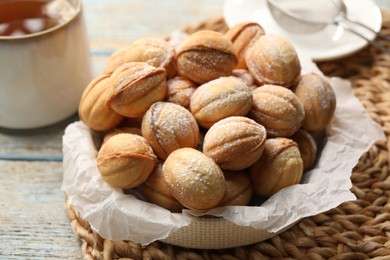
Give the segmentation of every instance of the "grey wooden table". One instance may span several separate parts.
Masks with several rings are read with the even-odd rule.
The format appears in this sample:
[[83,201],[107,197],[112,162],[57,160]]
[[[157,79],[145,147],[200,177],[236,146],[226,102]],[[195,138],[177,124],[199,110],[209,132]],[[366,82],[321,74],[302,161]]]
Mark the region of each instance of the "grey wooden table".
[[[75,116],[54,125],[39,129],[29,130],[18,130],[0,129],[0,259],[82,259],[80,243],[73,233],[64,208],[64,195],[60,189],[62,180],[62,135],[67,124],[79,119]],[[114,51],[129,44],[136,39],[147,36],[164,36],[173,31],[209,18],[222,15],[223,0],[208,1],[204,0],[195,1],[151,0],[144,1],[128,0],[83,0],[84,13],[90,41],[94,75],[99,74],[108,56]]]

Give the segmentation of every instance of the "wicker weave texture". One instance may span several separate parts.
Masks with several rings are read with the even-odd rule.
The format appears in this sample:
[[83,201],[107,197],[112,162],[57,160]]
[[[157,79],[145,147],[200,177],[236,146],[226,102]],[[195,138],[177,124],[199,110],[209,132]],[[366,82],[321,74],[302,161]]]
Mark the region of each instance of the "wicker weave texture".
[[[370,150],[361,157],[352,174],[353,193],[357,196],[357,200],[344,203],[338,207],[318,215],[303,219],[287,230],[267,240],[247,246],[220,250],[201,250],[179,247],[160,242],[153,243],[146,247],[130,241],[117,241],[105,240],[91,230],[89,224],[80,218],[76,210],[70,205],[66,204],[67,209],[73,230],[82,243],[82,251],[85,259],[262,259],[349,259],[353,260],[364,259],[390,259],[390,187],[389,164],[390,132],[390,55],[379,52],[373,48],[369,47],[352,56],[332,62],[325,62],[317,64],[322,71],[328,76],[335,76],[345,78],[350,80],[355,93],[375,121],[381,125],[386,135],[386,139],[376,143]],[[223,32],[228,29],[222,18],[215,18],[184,29],[189,34],[201,29],[208,29]],[[383,13],[383,26],[381,31],[385,34],[390,35],[390,13]],[[390,48],[390,42],[381,42],[386,45]]]

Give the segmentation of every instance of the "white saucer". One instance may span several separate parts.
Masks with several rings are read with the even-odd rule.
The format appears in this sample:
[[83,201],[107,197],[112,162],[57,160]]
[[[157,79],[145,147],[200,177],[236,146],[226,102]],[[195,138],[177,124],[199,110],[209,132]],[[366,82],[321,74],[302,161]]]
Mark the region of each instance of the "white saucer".
[[[276,34],[282,36],[291,41],[297,50],[305,53],[315,61],[321,61],[330,60],[347,56],[354,53],[363,48],[369,43],[359,37],[334,25],[330,25],[318,32],[310,34],[297,34],[289,33],[279,26],[273,18],[267,7],[266,0],[226,0],[223,9],[225,20],[229,28],[241,22],[251,21],[259,23],[268,34]],[[380,30],[382,22],[382,18],[380,10],[372,0],[344,0],[348,10],[349,16],[365,24],[376,31]],[[374,34],[364,29],[353,27],[371,40],[375,38]]]

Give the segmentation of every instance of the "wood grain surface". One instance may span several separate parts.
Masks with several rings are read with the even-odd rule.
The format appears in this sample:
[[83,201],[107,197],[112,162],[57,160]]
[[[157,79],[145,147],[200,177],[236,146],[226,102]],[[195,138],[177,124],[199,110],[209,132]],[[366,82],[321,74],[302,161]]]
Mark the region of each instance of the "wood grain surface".
[[81,250],[77,239],[73,234],[72,230],[64,210],[64,196],[60,190],[60,184],[62,180],[62,162],[42,162],[38,161],[32,162],[0,160],[0,185],[1,189],[0,194],[0,221],[1,225],[0,232],[0,259],[80,259]]
[[[68,119],[48,127],[30,130],[20,130],[0,129],[0,259],[82,259],[81,246],[79,241],[74,235],[64,209],[64,195],[60,189],[62,180],[62,136],[67,125],[77,119],[77,114]],[[84,16],[90,41],[93,71],[95,76],[100,73],[108,56],[114,51],[129,44],[140,37],[149,36],[167,36],[173,31],[209,18],[222,15],[223,0],[180,1],[166,0],[162,1],[152,0],[145,1],[127,0],[83,0]]]

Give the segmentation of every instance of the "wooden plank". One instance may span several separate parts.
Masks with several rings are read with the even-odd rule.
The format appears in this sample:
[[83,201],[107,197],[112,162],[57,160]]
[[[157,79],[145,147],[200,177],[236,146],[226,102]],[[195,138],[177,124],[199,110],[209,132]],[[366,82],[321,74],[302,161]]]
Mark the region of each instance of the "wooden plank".
[[75,115],[56,124],[46,127],[36,129],[22,130],[14,130],[2,128],[0,130],[0,159],[13,160],[37,160],[62,161],[62,138],[66,126],[70,123],[78,119]]
[[81,259],[81,250],[80,243],[74,235],[67,217],[64,206],[64,195],[60,189],[62,178],[62,163],[58,162],[22,162],[6,161],[0,160],[0,209],[0,222],[1,226],[0,231],[0,259]]

